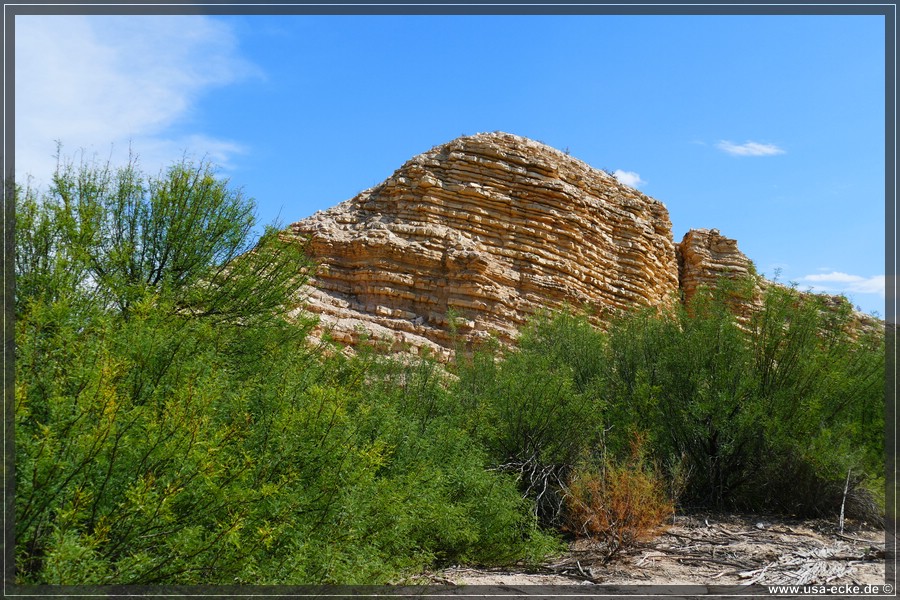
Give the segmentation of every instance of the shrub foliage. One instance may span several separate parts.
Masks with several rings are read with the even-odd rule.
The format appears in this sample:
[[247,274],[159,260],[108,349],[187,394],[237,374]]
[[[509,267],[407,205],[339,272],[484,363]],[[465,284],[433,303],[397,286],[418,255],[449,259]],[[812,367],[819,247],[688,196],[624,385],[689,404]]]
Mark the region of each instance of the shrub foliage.
[[587,465],[574,471],[570,477],[565,492],[565,518],[563,529],[578,537],[593,540],[599,545],[607,562],[616,556],[619,552],[651,537],[663,528],[674,509],[662,480],[643,454],[643,439],[639,436],[634,437],[631,455],[626,460],[615,462],[607,458],[599,466]]
[[680,307],[663,316],[641,313],[626,317],[610,329],[608,392],[616,398],[617,418],[632,422],[650,433],[653,452],[664,464],[678,465],[691,475],[683,499],[687,504],[750,510],[774,510],[800,514],[821,514],[834,509],[833,502],[823,504],[815,494],[799,494],[798,479],[820,486],[846,478],[848,469],[873,479],[883,470],[884,392],[884,342],[880,336],[853,330],[849,307],[826,307],[822,297],[804,294],[789,286],[770,285],[763,294],[762,307],[742,326],[728,309],[724,293],[704,292],[688,307]]
[[311,267],[298,247],[281,241],[272,227],[254,242],[252,204],[206,166],[181,163],[156,178],[146,179],[133,163],[115,172],[98,165],[61,166],[52,189],[41,198],[19,189],[17,206],[16,377],[16,578],[21,583],[87,584],[226,583],[384,583],[430,564],[464,560],[487,563],[543,556],[557,544],[537,528],[528,501],[520,495],[511,476],[487,468],[487,452],[474,443],[433,362],[397,363],[372,354],[350,358],[306,343],[307,324],[287,321],[283,316],[297,305],[296,295]]
[[122,168],[61,162],[50,191],[16,190],[15,473],[16,580],[21,583],[98,584],[235,584],[385,583],[439,564],[535,561],[560,548],[560,531],[601,541],[609,557],[656,530],[678,502],[681,507],[702,506],[836,515],[849,470],[853,491],[846,504],[850,513],[871,509],[873,483],[883,471],[884,340],[852,330],[849,307],[831,307],[790,287],[769,286],[753,319],[741,325],[729,310],[734,294],[699,294],[691,304],[665,313],[638,311],[615,320],[604,333],[572,313],[538,316],[524,329],[515,350],[489,345],[458,356],[446,369],[427,357],[396,359],[365,350],[348,359],[338,348],[307,343],[308,323],[288,318],[312,266],[298,245],[282,240],[273,226],[256,238],[253,203],[207,165],[184,161],[155,177],[144,176],[135,161]]

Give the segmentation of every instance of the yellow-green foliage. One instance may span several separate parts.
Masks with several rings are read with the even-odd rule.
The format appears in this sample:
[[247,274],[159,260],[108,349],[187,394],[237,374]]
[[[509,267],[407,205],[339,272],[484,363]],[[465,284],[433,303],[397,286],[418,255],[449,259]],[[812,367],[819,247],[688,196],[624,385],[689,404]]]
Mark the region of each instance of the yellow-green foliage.
[[250,248],[248,219],[222,219],[229,215],[249,215],[246,203],[205,170],[179,166],[144,188],[134,170],[113,174],[102,170],[62,171],[47,199],[22,201],[17,238],[24,243],[16,271],[23,284],[16,293],[16,580],[21,583],[92,584],[243,584],[386,583],[429,564],[466,560],[484,563],[538,558],[556,545],[540,530],[510,475],[490,470],[487,456],[466,430],[466,415],[455,408],[432,363],[404,365],[369,355],[347,360],[338,352],[322,353],[306,344],[304,325],[283,320],[306,260],[267,232],[256,254],[234,256],[233,248]]
[[848,468],[867,478],[884,471],[884,342],[877,336],[856,337],[848,311],[829,309],[815,296],[803,296],[791,287],[771,286],[764,294],[761,307],[746,327],[739,327],[720,294],[700,293],[690,307],[661,316],[637,312],[610,327],[607,387],[613,423],[633,424],[650,434],[650,446],[662,464],[679,464],[691,474],[682,499],[686,504],[819,514],[837,510],[841,498],[821,491],[845,479]]
[[[601,539],[612,553],[651,532],[671,508],[661,489],[680,493],[681,504],[822,513],[834,509],[849,469],[857,492],[847,507],[866,506],[866,482],[883,473],[883,340],[849,335],[847,313],[827,311],[788,288],[772,288],[749,328],[738,328],[722,299],[700,294],[694,306],[665,315],[637,313],[612,324],[608,334],[569,314],[538,318],[523,331],[518,349],[501,353],[490,347],[456,360],[452,379],[430,360],[398,361],[365,352],[352,359],[307,345],[305,324],[283,319],[311,267],[297,247],[282,242],[271,228],[254,242],[252,204],[203,165],[180,164],[158,179],[146,179],[131,166],[122,171],[64,165],[45,197],[19,193],[16,217],[15,492],[16,580],[21,583],[98,584],[241,584],[386,583],[428,566],[466,561],[486,564],[539,559],[557,548],[560,527]],[[648,436],[639,453],[630,446],[636,432]]]

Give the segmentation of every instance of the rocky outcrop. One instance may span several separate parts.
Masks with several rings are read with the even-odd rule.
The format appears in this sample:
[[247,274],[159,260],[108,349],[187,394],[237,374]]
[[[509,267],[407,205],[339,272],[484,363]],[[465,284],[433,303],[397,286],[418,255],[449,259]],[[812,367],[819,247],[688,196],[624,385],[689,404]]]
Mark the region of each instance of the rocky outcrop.
[[[697,229],[688,231],[676,248],[679,267],[679,277],[683,302],[689,302],[700,288],[721,288],[723,281],[731,280],[737,284],[732,292],[730,304],[740,323],[750,326],[753,310],[762,306],[762,298],[765,291],[772,286],[781,286],[782,284],[763,278],[757,274],[751,260],[738,249],[736,240],[723,236],[717,229]],[[837,295],[819,294],[798,290],[799,296],[808,298],[814,296],[821,304],[822,309],[827,312],[849,311],[847,328],[851,335],[873,334],[878,335],[883,332],[884,323],[875,317],[853,310],[849,302],[845,297]]]
[[[599,325],[612,313],[637,306],[665,306],[680,299],[688,302],[702,286],[716,286],[722,279],[745,280],[756,273],[750,260],[738,248],[736,242],[713,229],[690,230],[678,245],[674,243],[667,209],[662,203],[618,182],[613,176],[538,142],[502,132],[462,137],[413,158],[382,183],[334,207],[292,224],[286,234],[300,239],[319,266],[302,309],[319,316],[320,330],[343,344],[356,345],[364,338],[384,340],[394,349],[429,350],[441,357],[449,357],[455,344],[493,337],[505,343],[513,341],[522,325],[537,311],[566,307],[585,309]],[[765,286],[773,284],[757,276],[749,293],[734,295],[734,310],[745,325]],[[871,318],[857,317],[865,330]]]
[[755,270],[750,260],[738,249],[736,240],[722,236],[717,229],[695,229],[687,232],[677,248],[680,285],[685,302],[690,301],[700,287],[715,287],[722,279],[745,280],[751,275],[755,275]]
[[636,305],[658,305],[673,301],[678,289],[678,265],[668,212],[662,203],[618,182],[614,177],[546,145],[510,134],[494,133],[459,138],[411,159],[384,182],[347,201],[291,225],[291,234],[309,240],[309,255],[321,264],[312,286],[308,309],[318,314],[324,327],[339,341],[357,344],[361,334],[392,339],[393,343],[444,352],[451,346],[452,330],[469,340],[492,336],[510,342],[523,323],[538,310],[568,306],[587,308],[602,319],[602,314]]

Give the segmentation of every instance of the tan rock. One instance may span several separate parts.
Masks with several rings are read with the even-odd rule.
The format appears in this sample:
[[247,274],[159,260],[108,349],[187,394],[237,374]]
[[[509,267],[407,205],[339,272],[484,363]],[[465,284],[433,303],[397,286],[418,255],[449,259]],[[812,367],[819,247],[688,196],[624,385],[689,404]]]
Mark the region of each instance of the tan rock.
[[546,145],[514,135],[495,133],[459,138],[411,159],[386,181],[338,205],[291,225],[292,235],[310,238],[309,254],[322,265],[313,283],[308,309],[319,315],[323,326],[347,341],[358,341],[357,328],[389,337],[398,343],[445,353],[452,347],[450,313],[459,317],[458,332],[467,342],[493,334],[508,343],[531,314],[544,308],[585,307],[599,314],[636,305],[657,305],[671,301],[678,289],[678,267],[667,209],[658,201],[618,182],[611,176]]
[[[308,243],[308,253],[320,266],[306,291],[308,298],[301,310],[320,316],[320,333],[328,331],[335,340],[354,347],[364,339],[384,340],[392,350],[426,350],[447,359],[458,341],[467,344],[493,336],[506,344],[513,341],[522,325],[537,311],[569,307],[585,309],[599,325],[611,314],[636,306],[668,306],[679,297],[689,301],[701,286],[715,286],[723,279],[739,280],[755,274],[751,261],[738,249],[736,241],[709,229],[690,230],[676,247],[673,240],[668,212],[663,203],[617,181],[613,176],[543,144],[504,132],[461,137],[409,160],[387,180],[338,205],[292,224],[286,234]],[[749,301],[735,298],[734,306],[741,321],[745,323],[768,282],[758,276]],[[856,318],[863,330],[879,326],[879,321],[858,314]]]
[[714,287],[720,278],[737,279],[746,278],[752,272],[752,262],[738,249],[736,240],[725,237],[716,229],[697,229],[688,231],[677,248],[678,252],[679,276],[685,300],[691,299],[700,286]]

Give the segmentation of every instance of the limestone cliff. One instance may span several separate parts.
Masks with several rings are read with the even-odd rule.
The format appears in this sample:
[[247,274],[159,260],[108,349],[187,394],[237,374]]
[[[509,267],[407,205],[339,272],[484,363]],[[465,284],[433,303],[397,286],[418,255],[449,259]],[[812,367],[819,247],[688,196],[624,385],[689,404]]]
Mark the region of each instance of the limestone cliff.
[[716,229],[697,229],[688,231],[677,246],[680,288],[683,302],[689,302],[701,287],[716,287],[724,280],[738,281],[752,278],[756,283],[749,297],[734,295],[731,306],[739,321],[747,323],[754,306],[758,306],[765,281],[756,275],[755,269],[749,258],[738,249],[736,240],[724,236]]
[[503,132],[460,137],[409,160],[387,180],[349,200],[291,225],[287,234],[308,241],[308,253],[319,265],[304,309],[318,315],[323,330],[342,343],[357,344],[362,336],[386,340],[395,348],[429,349],[441,356],[449,356],[454,331],[466,342],[494,336],[505,343],[513,340],[519,328],[537,311],[568,306],[587,309],[600,324],[609,313],[637,305],[659,306],[692,296],[700,286],[715,284],[722,277],[743,277],[752,271],[751,261],[737,249],[737,243],[714,230],[691,230],[676,246],[666,206],[583,162],[538,142]]
[[[701,287],[715,287],[725,280],[747,280],[749,275],[753,284],[748,295],[735,295],[731,306],[739,321],[749,326],[753,310],[762,306],[762,294],[768,287],[783,285],[758,276],[750,259],[739,250],[735,240],[722,236],[718,230],[698,229],[688,231],[677,247],[680,286],[683,300],[688,302]],[[884,330],[880,319],[852,310],[849,328],[853,335],[864,333],[878,333]],[[823,303],[826,311],[837,311],[845,308],[850,309],[849,301],[842,296],[815,294]],[[810,293],[800,290],[801,297]]]
[[721,235],[718,230],[699,229],[687,231],[678,247],[678,260],[680,285],[685,301],[689,301],[699,288],[715,286],[721,278],[742,279],[755,272],[751,262],[737,247],[737,241]]
[[670,301],[678,291],[678,265],[668,212],[662,203],[618,182],[614,177],[546,145],[510,134],[494,133],[459,138],[411,159],[384,182],[343,203],[291,225],[293,235],[310,238],[310,255],[322,265],[314,280],[309,305],[336,339],[355,344],[361,332],[443,352],[451,343],[448,313],[457,315],[458,333],[472,339],[494,335],[507,342],[534,311],[568,305],[601,312],[636,305],[656,305]]

